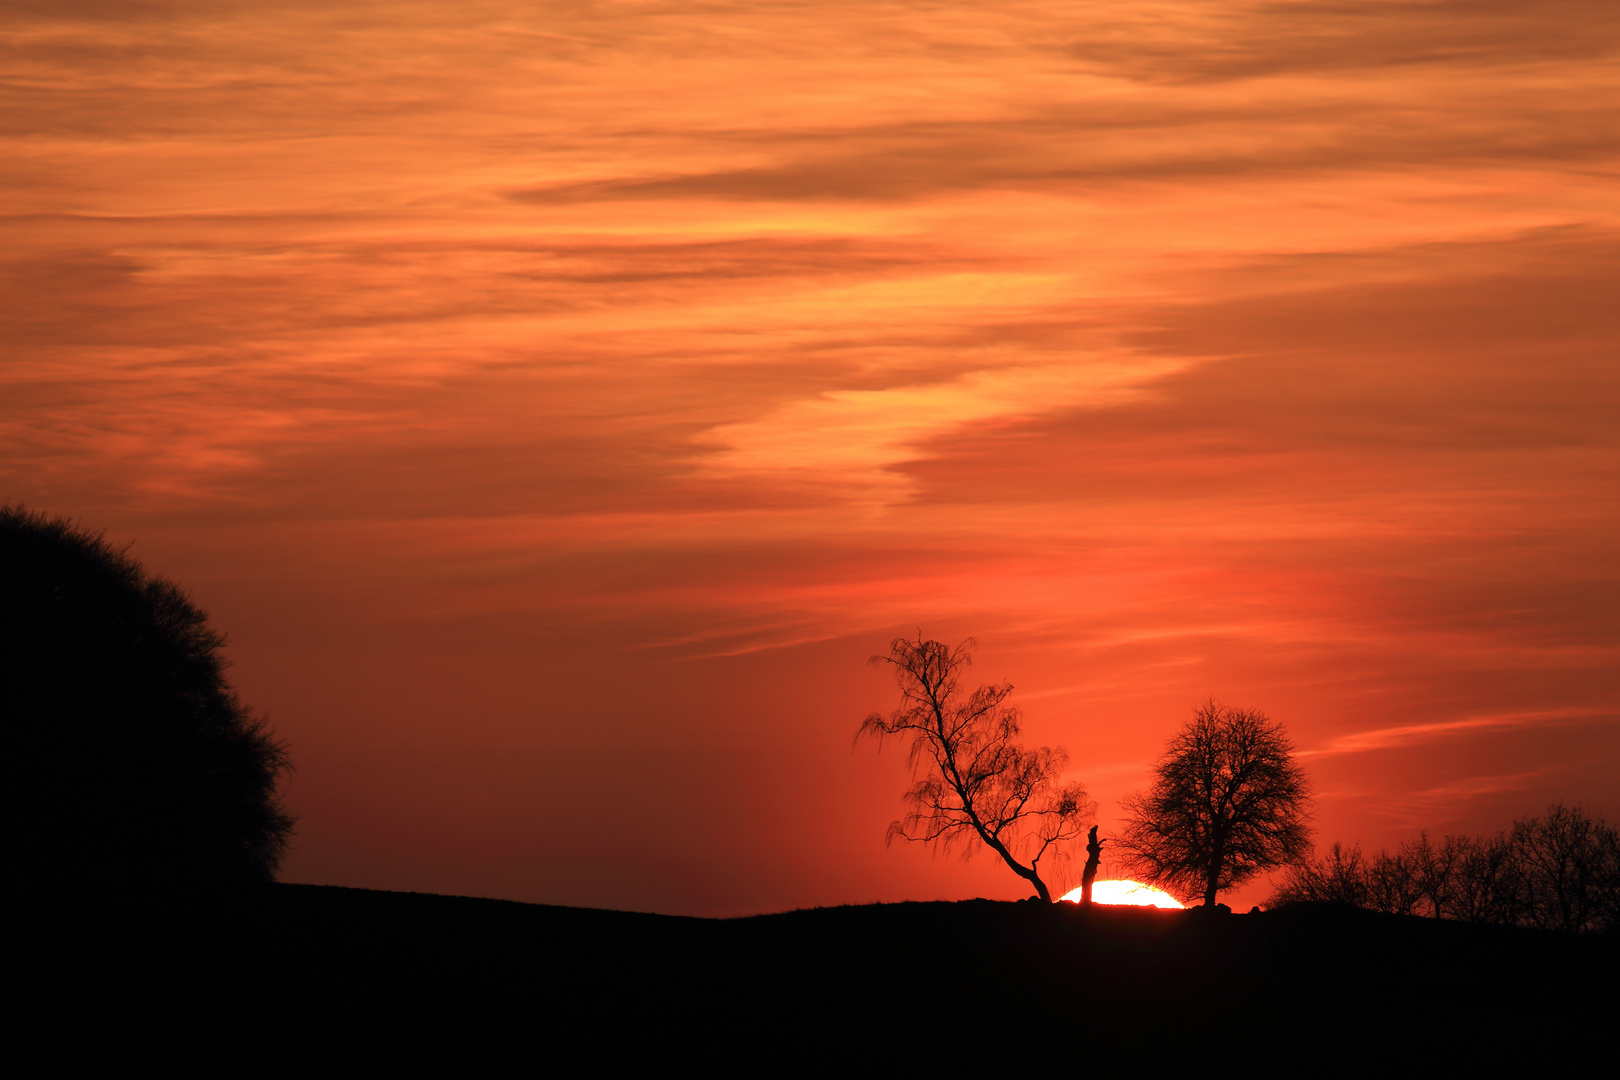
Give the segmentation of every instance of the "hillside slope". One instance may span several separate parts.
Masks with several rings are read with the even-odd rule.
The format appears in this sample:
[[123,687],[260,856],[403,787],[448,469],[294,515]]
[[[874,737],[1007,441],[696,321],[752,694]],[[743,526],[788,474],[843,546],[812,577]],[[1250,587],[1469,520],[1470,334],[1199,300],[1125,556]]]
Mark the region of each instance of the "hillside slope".
[[1617,942],[1311,906],[1210,918],[1186,912],[974,901],[853,906],[714,920],[303,885],[276,885],[199,894],[51,898],[23,920],[19,970],[32,973],[42,1016],[79,1018],[88,1037],[161,1047],[232,1044],[267,1064],[300,1058],[318,1045],[368,1059],[553,1052],[652,1062],[698,1056],[742,1068],[783,1054],[849,1061],[879,1056],[958,1063],[981,1056],[1042,1067],[1074,1063],[1225,1065],[1246,1069],[1307,1054],[1321,1069],[1476,1056],[1537,1059],[1590,1047],[1607,1053],[1617,1007]]

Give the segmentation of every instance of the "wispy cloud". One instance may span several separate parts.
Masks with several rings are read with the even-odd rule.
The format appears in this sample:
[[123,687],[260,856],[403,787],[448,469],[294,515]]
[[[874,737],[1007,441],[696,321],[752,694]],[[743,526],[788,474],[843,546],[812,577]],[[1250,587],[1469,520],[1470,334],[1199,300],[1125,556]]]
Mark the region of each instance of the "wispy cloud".
[[1612,722],[1620,718],[1616,713],[1583,708],[1546,709],[1467,718],[1428,724],[1414,724],[1364,731],[1335,738],[1323,747],[1299,751],[1299,757],[1318,757],[1397,748],[1486,732],[1589,723]]
[[926,455],[926,444],[969,425],[1026,419],[1049,412],[1080,407],[1101,408],[1129,401],[1154,379],[1182,367],[1186,362],[1075,357],[1062,364],[979,371],[947,382],[872,390],[835,390],[789,403],[755,421],[717,426],[702,437],[719,449],[704,460],[703,470],[719,475],[766,474],[828,478],[892,502],[909,494],[915,482],[890,467]]
[[[7,76],[0,84],[0,499],[70,513],[124,540],[242,622],[240,666],[301,748],[311,841],[293,871],[339,880],[376,822],[414,820],[530,883],[414,882],[548,900],[694,910],[680,875],[722,850],[765,868],[747,880],[795,882],[780,907],[904,892],[901,872],[850,859],[892,816],[891,795],[852,796],[847,728],[893,689],[861,662],[897,632],[983,640],[985,677],[1015,681],[1033,739],[1067,746],[1106,802],[1208,693],[1284,719],[1328,791],[1420,790],[1439,800],[1514,782],[1513,799],[1614,793],[1619,610],[1620,343],[1620,9],[1610,0],[1063,3],[463,3],[80,1],[6,4]],[[602,876],[545,847],[605,789],[625,794],[615,812],[644,824],[683,752],[715,806],[615,859],[613,895],[566,894],[550,883]],[[452,784],[438,772],[448,753],[522,744],[532,767]],[[384,711],[394,740],[421,737],[424,784],[395,785],[368,753]],[[1354,836],[1371,802],[1326,800],[1322,829]],[[494,823],[468,814],[485,796],[509,809]],[[555,746],[609,765],[557,765]],[[650,748],[637,775],[622,747]]]

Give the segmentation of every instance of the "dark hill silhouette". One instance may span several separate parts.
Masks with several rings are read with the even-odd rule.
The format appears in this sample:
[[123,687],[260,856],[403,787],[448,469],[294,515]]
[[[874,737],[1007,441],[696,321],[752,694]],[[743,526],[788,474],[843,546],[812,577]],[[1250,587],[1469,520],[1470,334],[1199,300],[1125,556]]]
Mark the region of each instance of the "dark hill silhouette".
[[292,824],[274,798],[277,776],[287,763],[283,752],[230,691],[219,650],[223,640],[177,586],[145,572],[137,561],[63,519],[51,519],[13,507],[0,507],[0,684],[5,718],[6,784],[13,811],[8,817],[6,852],[10,877],[37,885],[59,881],[268,881],[278,862]]
[[1565,1056],[1592,1049],[1608,1056],[1620,940],[1380,914],[1336,905],[1303,904],[1247,915],[979,901],[841,907],[715,920],[312,886],[264,885],[210,893],[52,898],[50,919],[30,939],[40,1001],[65,1003],[75,1014],[148,1040],[181,1017],[180,1044],[225,1038],[235,1061],[294,1065],[316,1060],[515,1060],[530,1068],[596,1071],[631,1062],[685,1071],[793,1071],[812,1062],[867,1071],[885,1061],[965,1069],[975,1062],[1019,1062],[1014,1072],[1125,1067],[1136,1073],[1219,1062],[1217,1070],[1341,1075],[1368,1065],[1407,1071],[1417,1063]]

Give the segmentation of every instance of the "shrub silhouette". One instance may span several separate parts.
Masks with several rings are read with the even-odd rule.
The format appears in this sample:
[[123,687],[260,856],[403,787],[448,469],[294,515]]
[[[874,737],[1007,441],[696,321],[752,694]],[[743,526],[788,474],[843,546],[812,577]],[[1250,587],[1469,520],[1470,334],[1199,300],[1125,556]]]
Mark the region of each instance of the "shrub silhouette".
[[0,666],[7,724],[9,785],[14,806],[8,847],[14,878],[40,884],[98,880],[240,881],[270,879],[280,859],[293,823],[276,800],[276,781],[288,764],[284,750],[240,703],[223,676],[222,639],[176,585],[146,574],[138,562],[63,519],[49,519],[17,507],[0,507]]
[[1447,836],[1437,845],[1423,832],[1392,855],[1383,851],[1368,860],[1355,845],[1347,851],[1336,841],[1319,861],[1303,860],[1290,867],[1272,902],[1341,901],[1393,914],[1418,914],[1476,922],[1537,927],[1567,932],[1616,931],[1620,923],[1620,830],[1578,806],[1550,805],[1544,815],[1524,818],[1493,837]]

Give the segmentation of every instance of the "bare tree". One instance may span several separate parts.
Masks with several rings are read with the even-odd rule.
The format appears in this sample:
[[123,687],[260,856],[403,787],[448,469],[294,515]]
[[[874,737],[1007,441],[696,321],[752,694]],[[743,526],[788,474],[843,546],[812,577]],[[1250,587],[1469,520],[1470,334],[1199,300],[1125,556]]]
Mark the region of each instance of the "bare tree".
[[1595,921],[1598,928],[1610,933],[1620,932],[1620,829],[1605,824],[1598,839],[1600,860],[1598,872],[1594,876],[1594,884],[1597,897],[1593,907]]
[[1550,806],[1544,816],[1515,821],[1509,840],[1525,891],[1525,906],[1530,922],[1542,928],[1571,932],[1599,929],[1599,913],[1613,904],[1613,897],[1604,897],[1605,878],[1612,880],[1612,871],[1604,867],[1606,856],[1611,857],[1615,848],[1614,829],[1601,819],[1589,816],[1580,806],[1566,807],[1562,803]]
[[1416,914],[1423,902],[1423,894],[1410,867],[1400,853],[1392,855],[1382,849],[1367,867],[1368,887],[1367,906],[1374,910],[1390,914],[1407,915]]
[[983,685],[964,697],[958,678],[971,661],[972,638],[953,649],[919,635],[917,639],[895,638],[888,656],[872,657],[873,664],[892,664],[901,693],[901,704],[887,719],[874,712],[862,722],[855,738],[899,736],[910,739],[909,758],[916,780],[905,796],[913,810],[889,826],[888,837],[924,842],[944,851],[961,842],[966,858],[982,845],[991,849],[1046,902],[1053,896],[1041,873],[1041,860],[1066,858],[1065,844],[1079,836],[1095,809],[1081,784],[1059,780],[1068,757],[1062,747],[1027,750],[1017,742],[1021,713],[1007,702],[1013,688],[1010,684]]
[[1305,901],[1344,903],[1392,914],[1428,914],[1440,918],[1511,924],[1521,921],[1526,911],[1523,876],[1505,833],[1493,839],[1448,836],[1437,846],[1423,832],[1417,840],[1404,842],[1395,856],[1383,850],[1370,859],[1363,856],[1358,843],[1347,848],[1336,840],[1322,859],[1291,864],[1271,904]]
[[1519,868],[1506,834],[1499,833],[1494,837],[1463,837],[1461,857],[1454,872],[1454,910],[1456,917],[1465,921],[1514,925],[1525,916],[1525,893]]
[[1425,829],[1417,839],[1403,843],[1399,850],[1399,857],[1407,869],[1412,885],[1428,908],[1428,913],[1436,919],[1450,916],[1456,900],[1458,870],[1467,850],[1467,838],[1447,835],[1438,845],[1431,842]]
[[1403,851],[1394,855],[1382,850],[1370,859],[1364,857],[1358,843],[1347,849],[1337,841],[1331,845],[1326,856],[1317,862],[1299,861],[1287,867],[1284,881],[1272,898],[1272,904],[1302,901],[1316,901],[1348,904],[1391,914],[1415,914],[1424,902],[1424,895],[1417,878]]
[[1128,866],[1137,875],[1187,897],[1202,895],[1205,907],[1214,907],[1218,892],[1244,882],[1264,869],[1296,863],[1308,850],[1308,786],[1282,726],[1258,711],[1229,708],[1210,700],[1196,710],[1193,719],[1171,741],[1156,770],[1156,780],[1150,791],[1127,797],[1125,831],[1119,842]]
[[1363,907],[1367,906],[1369,890],[1367,866],[1358,844],[1347,849],[1335,840],[1324,858],[1315,862],[1301,860],[1287,866],[1284,882],[1271,900],[1272,905],[1291,902],[1326,902],[1347,904]]
[[1346,850],[1336,841],[1324,860],[1293,864],[1272,902],[1337,901],[1397,914],[1427,913],[1436,917],[1573,932],[1606,931],[1620,925],[1620,830],[1574,806],[1550,806],[1545,815],[1523,818],[1493,837],[1447,836],[1436,846],[1425,832],[1402,844],[1396,856],[1383,852],[1370,861],[1363,858],[1357,845]]

